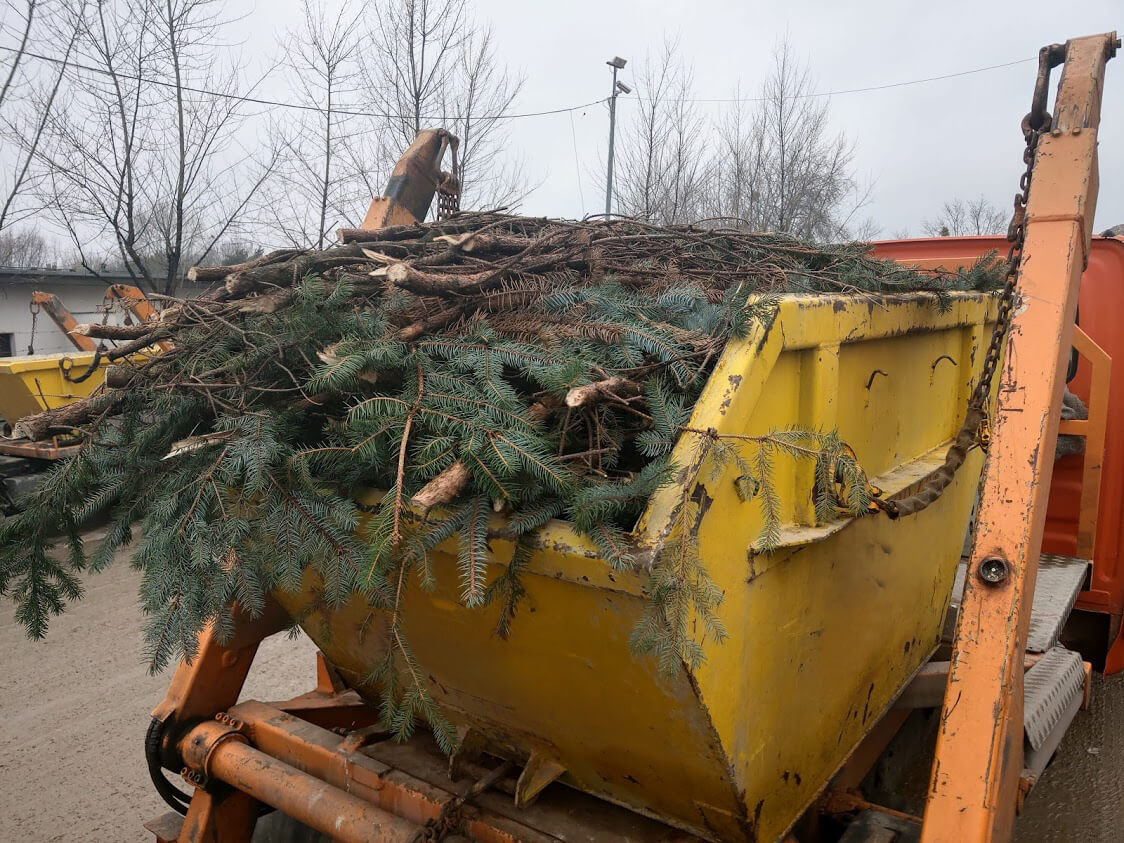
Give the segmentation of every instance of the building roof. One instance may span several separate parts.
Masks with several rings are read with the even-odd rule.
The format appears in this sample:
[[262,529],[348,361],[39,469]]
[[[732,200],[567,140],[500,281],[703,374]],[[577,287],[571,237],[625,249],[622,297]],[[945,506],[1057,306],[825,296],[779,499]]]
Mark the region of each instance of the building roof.
[[0,283],[35,285],[42,285],[54,283],[83,284],[102,286],[119,283],[135,283],[137,279],[126,272],[114,271],[106,271],[96,274],[83,270],[63,270],[51,268],[27,267],[0,267]]
[[[102,271],[96,274],[85,270],[75,270],[37,267],[0,267],[0,286],[8,284],[34,286],[49,286],[54,284],[86,285],[104,287],[113,284],[127,284],[136,285],[142,280],[126,272],[118,271]],[[195,283],[183,279],[179,284],[195,287]]]

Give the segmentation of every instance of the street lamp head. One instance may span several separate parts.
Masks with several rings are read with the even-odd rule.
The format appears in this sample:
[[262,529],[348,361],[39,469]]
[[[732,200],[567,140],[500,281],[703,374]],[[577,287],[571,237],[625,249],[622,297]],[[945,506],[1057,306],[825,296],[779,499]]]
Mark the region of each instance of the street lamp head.
[[606,62],[606,64],[615,68],[620,69],[624,68],[628,60],[622,58],[618,56],[613,58],[612,60]]
[[621,81],[617,81],[616,86],[619,91],[625,94],[631,93],[632,89],[627,85]]

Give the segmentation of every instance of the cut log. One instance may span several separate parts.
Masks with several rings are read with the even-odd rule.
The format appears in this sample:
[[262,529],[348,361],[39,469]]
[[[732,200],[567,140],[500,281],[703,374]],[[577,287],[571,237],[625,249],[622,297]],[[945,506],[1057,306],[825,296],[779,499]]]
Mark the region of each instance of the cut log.
[[157,344],[169,336],[168,331],[156,331],[104,353],[104,358],[111,362],[124,358]]
[[382,240],[385,241],[408,240],[421,237],[427,233],[427,229],[420,226],[392,226],[375,230],[350,228],[338,229],[337,234],[340,242],[345,244],[356,243],[368,243]]
[[561,409],[564,405],[562,401],[555,395],[548,393],[530,405],[528,412],[531,418],[536,421],[544,421],[549,418]]
[[144,323],[137,325],[104,325],[96,323],[83,323],[78,325],[68,333],[77,335],[100,339],[119,340],[124,341],[138,339],[154,332],[157,326],[153,323]]
[[104,397],[99,395],[90,397],[24,417],[13,426],[12,437],[18,439],[24,438],[33,441],[38,441],[46,438],[54,432],[61,432],[78,427],[92,419],[96,412],[100,412],[105,406]]
[[455,499],[464,489],[470,477],[469,471],[462,462],[456,461],[430,481],[417,493],[412,498],[412,504],[427,514],[433,507],[449,503]]
[[465,312],[463,306],[455,305],[443,309],[430,316],[403,327],[398,333],[398,339],[403,342],[410,342],[425,334],[438,330],[447,326],[463,316]]
[[266,314],[273,313],[284,307],[291,301],[293,293],[291,289],[281,289],[258,295],[253,295],[243,300],[239,308],[239,312],[245,314]]
[[393,284],[398,287],[420,295],[447,295],[476,287],[498,273],[492,270],[468,274],[440,273],[427,273],[405,263],[397,263],[386,268],[385,277]]
[[136,375],[136,369],[132,366],[121,364],[123,365],[111,365],[106,367],[105,374],[105,383],[110,388],[123,388],[127,386]]
[[609,399],[632,397],[640,393],[640,385],[634,381],[617,376],[586,385],[570,389],[565,398],[565,404],[572,408],[582,407]]
[[211,283],[219,281],[236,272],[271,264],[284,262],[306,253],[305,249],[290,248],[277,250],[241,263],[224,266],[194,266],[189,269],[186,276],[189,281],[204,283]]

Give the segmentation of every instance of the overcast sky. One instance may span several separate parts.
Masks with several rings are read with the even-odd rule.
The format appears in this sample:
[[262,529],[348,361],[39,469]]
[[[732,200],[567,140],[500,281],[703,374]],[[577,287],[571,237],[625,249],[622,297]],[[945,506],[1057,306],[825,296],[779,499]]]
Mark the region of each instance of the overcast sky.
[[[1123,0],[931,0],[925,3],[902,0],[831,0],[664,2],[660,0],[568,0],[554,3],[523,0],[474,0],[480,20],[492,23],[502,57],[527,80],[516,110],[533,111],[588,102],[607,95],[611,78],[604,62],[616,54],[630,60],[621,79],[668,35],[679,38],[683,56],[693,64],[698,97],[729,98],[739,82],[744,93],[754,93],[768,68],[771,48],[786,35],[811,67],[820,91],[832,91],[906,81],[1036,57],[1040,45],[1124,27]],[[978,74],[879,91],[832,96],[832,123],[856,141],[858,175],[875,183],[868,211],[886,236],[903,228],[919,235],[922,219],[934,215],[945,198],[984,196],[1006,208],[1016,189],[1023,143],[1018,124],[1029,106],[1036,64],[1032,61]],[[575,217],[603,208],[600,182],[593,172],[604,159],[608,120],[604,104],[569,114],[514,120],[509,128],[511,151],[523,157],[531,181],[542,184],[522,205],[526,213]],[[1101,137],[1101,189],[1095,230],[1124,222],[1124,57],[1108,65]],[[262,29],[296,21],[300,0],[258,0],[246,20],[260,44]],[[636,108],[621,98],[620,120],[628,121]]]
[[[571,106],[605,97],[611,84],[607,60],[616,54],[630,60],[620,78],[634,83],[630,72],[667,37],[678,38],[682,57],[692,64],[698,98],[729,98],[740,84],[743,95],[754,95],[770,65],[772,47],[787,34],[797,54],[810,65],[818,91],[836,91],[902,82],[1023,60],[1014,65],[960,77],[862,93],[842,93],[830,97],[831,123],[856,143],[857,177],[874,185],[867,214],[881,227],[883,237],[904,229],[918,236],[923,218],[935,216],[944,199],[984,196],[1006,210],[1017,187],[1023,143],[1018,123],[1029,108],[1038,48],[1047,43],[1124,27],[1124,0],[931,0],[922,3],[905,0],[790,0],[783,2],[704,0],[695,3],[660,0],[474,0],[479,21],[493,25],[500,57],[527,79],[515,110],[522,113]],[[528,214],[574,217],[603,210],[601,167],[605,157],[608,117],[604,103],[575,112],[510,121],[508,151],[525,162],[527,179],[538,186],[521,207]],[[1124,54],[1108,65],[1101,133],[1101,186],[1096,231],[1124,221]],[[300,0],[229,0],[228,10],[245,14],[238,26],[248,55],[264,64],[287,27],[299,24]],[[619,119],[626,123],[636,114],[635,96],[620,98]],[[266,84],[270,96],[291,100],[277,80]],[[701,116],[718,113],[721,103],[699,104]]]

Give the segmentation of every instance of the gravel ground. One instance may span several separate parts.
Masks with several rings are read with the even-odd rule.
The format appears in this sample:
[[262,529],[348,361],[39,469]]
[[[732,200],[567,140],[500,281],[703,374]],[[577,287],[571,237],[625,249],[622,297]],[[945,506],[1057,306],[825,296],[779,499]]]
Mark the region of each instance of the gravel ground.
[[[168,811],[150,783],[143,755],[143,741],[151,711],[164,695],[172,671],[153,676],[147,674],[140,642],[142,615],[136,601],[140,575],[122,563],[86,580],[87,596],[54,622],[46,640],[30,643],[12,619],[11,603],[0,603],[0,805],[0,841],[152,841],[142,824]],[[266,640],[259,650],[244,691],[245,698],[284,699],[312,689],[315,684],[314,646],[305,637],[292,641],[281,635]]]
[[1124,672],[1109,677],[1094,674],[1091,705],[1088,711],[1080,711],[1049,766],[1030,795],[1025,809],[1016,826],[1015,843],[1070,843],[1075,840],[1093,843],[1115,843],[1124,839]]
[[[151,841],[142,824],[167,810],[150,785],[141,747],[151,710],[164,695],[170,672],[151,677],[145,669],[139,633],[142,617],[135,600],[140,576],[122,563],[88,579],[86,597],[55,621],[45,642],[29,642],[12,619],[10,603],[0,607],[0,841]],[[1093,705],[1081,713],[1034,793],[1016,827],[1016,843],[1066,843],[1077,840],[1107,843],[1124,839],[1124,676],[1095,677]],[[314,685],[314,646],[307,640],[276,636],[262,643],[244,693],[245,698],[282,699],[308,690]]]

